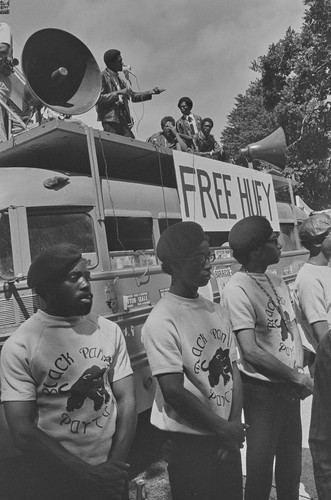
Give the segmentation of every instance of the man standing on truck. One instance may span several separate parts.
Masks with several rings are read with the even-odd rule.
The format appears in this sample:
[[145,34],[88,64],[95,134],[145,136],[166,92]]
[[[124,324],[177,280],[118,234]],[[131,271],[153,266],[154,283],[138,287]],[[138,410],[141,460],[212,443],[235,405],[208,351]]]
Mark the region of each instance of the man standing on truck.
[[157,256],[162,262],[162,270],[171,276],[170,290],[157,304],[149,316],[143,328],[142,337],[152,371],[158,382],[150,422],[160,429],[166,431],[172,443],[168,464],[168,472],[173,500],[242,500],[242,476],[240,450],[245,438],[245,425],[241,423],[242,395],[240,376],[236,364],[236,355],[229,321],[223,308],[198,294],[198,288],[207,284],[211,275],[211,263],[214,257],[210,252],[208,238],[199,224],[192,222],[180,222],[169,227],[163,232],[157,246]]
[[106,65],[106,69],[101,73],[102,81],[101,93],[96,106],[98,117],[98,121],[102,121],[103,130],[116,134],[132,138],[135,138],[131,130],[133,126],[133,120],[130,114],[129,103],[129,99],[133,102],[141,102],[153,99],[151,95],[159,94],[165,90],[155,87],[151,90],[140,92],[135,92],[120,78],[118,74],[123,68],[123,63],[120,51],[114,49],[110,49],[104,53],[104,61]]
[[60,244],[41,252],[31,264],[28,274],[27,283],[44,301],[45,307],[34,314],[5,342],[1,357],[1,394],[6,416],[15,444],[27,458],[30,469],[31,493],[26,496],[35,500],[104,499],[116,500],[128,498],[127,483],[127,470],[129,465],[125,463],[135,430],[136,418],[135,399],[132,372],[124,338],[118,326],[106,319],[91,313],[92,297],[87,266],[78,248],[70,244]]
[[313,385],[310,376],[303,373],[303,351],[298,328],[296,324],[288,290],[284,281],[273,273],[266,271],[268,266],[279,262],[281,249],[277,236],[267,219],[261,216],[251,216],[238,221],[232,228],[229,234],[229,243],[234,257],[242,266],[240,270],[232,276],[224,289],[224,302],[230,314],[233,329],[236,335],[241,357],[239,364],[243,383],[245,423],[249,425],[247,440],[245,500],[268,500],[272,484],[274,457],[277,500],[298,500],[301,469],[301,448],[302,438],[300,408],[300,400],[311,394]]

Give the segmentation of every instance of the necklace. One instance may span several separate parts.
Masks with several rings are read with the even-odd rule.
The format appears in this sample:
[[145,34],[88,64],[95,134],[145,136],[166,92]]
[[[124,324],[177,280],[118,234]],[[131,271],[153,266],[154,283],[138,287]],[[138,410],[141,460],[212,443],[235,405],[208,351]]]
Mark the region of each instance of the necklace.
[[243,266],[239,270],[246,273],[259,287],[269,299],[280,315],[282,324],[291,335],[293,338],[293,332],[291,322],[287,313],[285,313],[281,303],[281,299],[277,293],[275,288],[273,284],[268,275],[264,273],[264,274],[276,298],[277,304],[269,293],[257,279]]

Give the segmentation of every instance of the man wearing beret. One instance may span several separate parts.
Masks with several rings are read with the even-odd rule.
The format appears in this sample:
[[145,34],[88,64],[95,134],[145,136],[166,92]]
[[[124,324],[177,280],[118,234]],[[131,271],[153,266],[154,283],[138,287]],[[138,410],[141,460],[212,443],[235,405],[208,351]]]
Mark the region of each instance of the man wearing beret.
[[102,122],[103,129],[109,132],[127,137],[134,138],[134,134],[132,132],[133,120],[130,114],[129,101],[134,102],[141,102],[153,99],[152,95],[161,93],[165,90],[156,87],[151,90],[140,92],[134,92],[131,88],[127,86],[123,79],[119,77],[118,73],[123,70],[123,63],[120,51],[114,49],[110,49],[104,53],[104,61],[106,65],[106,69],[101,73],[102,81],[101,93],[96,105],[98,120]]
[[242,478],[240,450],[245,437],[245,425],[241,423],[242,393],[239,371],[236,366],[236,355],[229,321],[222,307],[198,295],[198,288],[208,284],[211,274],[211,263],[214,257],[210,252],[208,238],[199,224],[192,222],[180,222],[169,227],[163,232],[157,246],[157,256],[162,261],[162,270],[171,276],[171,284],[169,292],[161,298],[149,316],[143,328],[142,337],[152,371],[158,382],[151,417],[152,424],[164,431],[171,442],[168,471],[173,500],[242,500]]
[[301,469],[301,434],[300,401],[312,393],[312,381],[309,375],[303,373],[303,351],[299,331],[296,324],[288,290],[284,281],[275,274],[267,271],[267,267],[278,262],[280,258],[281,248],[276,235],[267,219],[261,216],[251,216],[241,220],[234,225],[229,234],[229,243],[235,257],[242,265],[241,269],[231,277],[224,290],[224,302],[230,314],[233,329],[236,335],[240,356],[239,367],[243,381],[245,422],[249,425],[247,441],[245,500],[268,500],[272,483],[274,458],[275,460],[275,477],[278,500],[298,500]]
[[308,347],[313,353],[317,352],[316,360],[312,367],[314,371],[314,389],[309,439],[309,443],[313,461],[315,483],[319,500],[327,500],[331,498],[331,427],[330,423],[331,411],[330,385],[331,380],[331,270],[329,266],[331,259],[331,218],[326,212],[310,216],[302,223],[299,230],[300,239],[303,246],[309,250],[310,254],[308,262],[303,265],[299,271],[295,283],[294,294],[297,317],[308,342]]
[[136,414],[132,372],[122,333],[116,324],[91,313],[92,297],[87,266],[78,248],[69,244],[60,244],[41,252],[31,264],[28,274],[28,284],[43,299],[45,306],[28,319],[5,343],[1,355],[1,397],[9,427],[16,445],[26,457],[30,468],[31,492],[24,492],[20,498],[37,500],[102,499],[118,500],[127,498],[127,466],[125,462],[135,430]]

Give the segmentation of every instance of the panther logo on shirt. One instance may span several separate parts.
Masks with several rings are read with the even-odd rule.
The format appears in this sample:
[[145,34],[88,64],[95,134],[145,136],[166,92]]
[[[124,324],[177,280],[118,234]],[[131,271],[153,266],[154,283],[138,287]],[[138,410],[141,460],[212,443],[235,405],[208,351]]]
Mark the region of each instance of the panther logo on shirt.
[[69,392],[70,392],[67,402],[66,410],[69,412],[82,407],[86,398],[90,398],[94,403],[94,410],[96,411],[100,409],[105,401],[106,404],[110,400],[110,396],[105,387],[103,378],[106,368],[100,368],[99,366],[93,365],[91,368],[87,369],[75,383],[71,387]]
[[208,379],[211,387],[218,385],[221,376],[223,377],[224,385],[225,385],[229,382],[231,378],[232,370],[231,362],[229,358],[229,349],[224,350],[219,347],[207,367],[205,366],[206,362],[205,359],[201,364],[201,369],[205,372],[209,371]]

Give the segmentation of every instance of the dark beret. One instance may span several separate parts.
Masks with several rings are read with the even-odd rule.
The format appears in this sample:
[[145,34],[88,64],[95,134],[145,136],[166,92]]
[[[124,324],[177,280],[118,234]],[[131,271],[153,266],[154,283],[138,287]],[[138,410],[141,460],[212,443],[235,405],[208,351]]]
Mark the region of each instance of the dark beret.
[[187,103],[190,108],[192,109],[193,105],[193,104],[192,100],[188,97],[183,97],[179,99],[178,103],[178,107],[180,107],[182,103]]
[[108,65],[113,63],[117,60],[118,56],[122,53],[119,50],[115,49],[109,49],[111,50],[107,50],[104,54],[104,61],[107,67],[108,67]]
[[31,264],[27,276],[27,283],[30,288],[35,288],[42,287],[50,283],[60,283],[66,276],[69,272],[82,257],[80,250],[75,245],[64,243],[53,246],[38,254]]
[[174,224],[169,227],[161,234],[157,247],[157,257],[163,262],[187,257],[192,255],[203,241],[208,239],[201,226],[195,222],[188,221],[184,222],[181,222]]
[[248,251],[255,249],[264,244],[269,239],[273,232],[273,229],[268,220],[262,216],[251,216],[240,220],[231,228],[229,235],[229,244],[232,250],[237,252]]
[[299,232],[299,237],[302,242],[311,241],[323,234],[331,230],[331,218],[328,214],[324,213],[315,214],[303,221],[300,227]]

